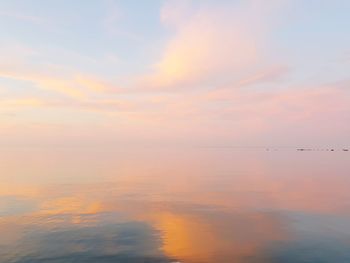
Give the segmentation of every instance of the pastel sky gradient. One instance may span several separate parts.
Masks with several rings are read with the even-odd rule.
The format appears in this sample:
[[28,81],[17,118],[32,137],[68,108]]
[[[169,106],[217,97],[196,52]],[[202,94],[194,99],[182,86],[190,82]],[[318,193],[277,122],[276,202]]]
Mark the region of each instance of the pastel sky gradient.
[[34,0],[0,0],[0,145],[20,146],[25,145],[182,145],[205,146],[286,146],[339,147],[350,146],[350,1],[344,0],[123,0],[80,1],[60,0],[43,1]]

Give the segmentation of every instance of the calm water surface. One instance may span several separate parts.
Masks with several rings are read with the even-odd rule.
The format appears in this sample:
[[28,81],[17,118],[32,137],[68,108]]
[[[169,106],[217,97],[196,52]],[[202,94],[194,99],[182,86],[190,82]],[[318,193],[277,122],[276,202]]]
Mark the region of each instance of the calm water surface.
[[346,152],[299,152],[289,149],[270,151],[258,149],[202,149],[173,150],[155,149],[104,150],[92,149],[1,149],[0,158],[0,263],[49,263],[165,262],[203,263],[266,262],[350,262],[350,154]]

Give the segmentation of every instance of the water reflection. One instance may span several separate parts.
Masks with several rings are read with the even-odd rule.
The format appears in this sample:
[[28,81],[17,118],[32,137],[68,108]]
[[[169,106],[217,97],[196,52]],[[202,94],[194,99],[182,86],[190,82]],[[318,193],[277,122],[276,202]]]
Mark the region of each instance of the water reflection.
[[0,164],[1,181],[0,186],[0,262],[176,262],[350,262],[350,229],[349,212],[350,194],[347,190],[350,184],[347,173],[349,157],[346,153],[297,153],[289,151],[275,153],[271,152],[218,149],[201,149],[184,151],[144,150],[90,152],[74,150],[62,150],[53,152],[21,150],[4,155]]

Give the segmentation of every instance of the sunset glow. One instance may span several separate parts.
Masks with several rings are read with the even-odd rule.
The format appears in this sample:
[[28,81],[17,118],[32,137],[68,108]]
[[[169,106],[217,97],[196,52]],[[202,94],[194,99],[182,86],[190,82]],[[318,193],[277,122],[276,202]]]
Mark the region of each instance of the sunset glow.
[[80,4],[64,1],[44,2],[17,1],[3,1],[0,5],[0,24],[2,33],[0,37],[0,83],[1,145],[78,145],[163,144],[256,146],[343,145],[349,133],[349,57],[350,35],[346,26],[350,21],[346,10],[350,8],[347,1],[263,1],[258,0],[244,1],[193,1],[189,0],[121,1],[110,0]]
[[350,210],[350,0],[344,0],[4,0],[0,1],[0,263],[321,263],[350,263]]

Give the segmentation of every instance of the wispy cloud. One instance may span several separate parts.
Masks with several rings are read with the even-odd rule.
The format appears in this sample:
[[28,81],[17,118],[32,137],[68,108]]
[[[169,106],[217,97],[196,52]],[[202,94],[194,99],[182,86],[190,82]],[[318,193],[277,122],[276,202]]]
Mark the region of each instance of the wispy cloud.
[[288,67],[284,66],[276,66],[274,67],[265,69],[265,70],[257,72],[257,73],[253,75],[246,78],[241,79],[237,84],[239,87],[243,86],[247,86],[251,85],[264,83],[268,82],[272,82],[280,79],[288,73],[289,69]]
[[28,82],[39,88],[50,91],[52,91],[68,96],[79,98],[83,97],[84,93],[80,90],[76,88],[73,84],[61,78],[54,77],[45,75],[39,72],[32,71],[34,70],[7,67],[3,65],[0,65],[0,77],[4,78],[8,78],[20,81]]
[[68,68],[68,69],[54,65],[46,65],[40,66],[22,61],[17,61],[12,63],[0,64],[0,78],[7,78],[23,82],[27,82],[37,88],[69,97],[77,99],[82,99],[87,98],[95,94],[113,94],[124,93],[127,91],[119,87],[113,83],[99,78],[98,77],[79,73],[79,71]]
[[37,98],[18,98],[16,99],[12,98],[10,99],[1,99],[0,102],[0,110],[9,109],[25,108],[30,107],[38,107],[43,106],[45,105],[44,101],[41,100]]
[[[201,85],[204,86],[216,85],[223,82],[230,81],[240,73],[248,68],[254,67],[264,62],[261,48],[265,42],[262,34],[264,30],[264,19],[269,13],[264,8],[262,12],[253,5],[243,3],[240,5],[236,3],[230,3],[220,4],[214,7],[210,5],[204,5],[194,10],[188,11],[187,1],[175,2],[167,2],[161,13],[162,21],[167,24],[175,24],[175,35],[167,45],[161,58],[154,66],[153,73],[144,78],[145,85],[156,87],[177,87],[181,86],[185,87]],[[184,15],[186,23],[182,23]]]
[[[21,118],[11,120],[7,134],[11,134],[11,127],[18,127],[24,123],[30,123],[25,118],[32,119],[39,123],[59,123],[69,133],[69,126],[76,122],[77,134],[85,129],[78,122],[84,120],[92,125],[96,123],[102,126],[100,133],[90,135],[97,137],[107,134],[111,140],[116,133],[121,138],[148,138],[170,140],[211,140],[247,142],[263,136],[276,138],[285,136],[292,140],[294,135],[300,133],[300,138],[308,139],[313,134],[331,140],[331,134],[345,133],[337,130],[349,131],[349,82],[345,78],[348,53],[342,53],[342,63],[329,62],[335,67],[327,73],[325,64],[321,66],[305,53],[308,63],[300,63],[286,53],[304,44],[297,40],[287,45],[277,17],[285,16],[289,10],[283,10],[286,1],[264,1],[260,0],[238,1],[210,1],[169,0],[158,2],[163,6],[152,6],[152,12],[159,9],[159,17],[154,18],[150,24],[126,26],[127,22],[137,23],[141,20],[125,17],[132,14],[128,5],[119,1],[108,1],[98,5],[98,14],[81,25],[83,17],[67,21],[67,25],[73,24],[74,30],[70,27],[59,30],[60,39],[48,33],[47,38],[35,34],[24,41],[21,36],[15,41],[9,40],[0,46],[0,89],[0,114],[18,114]],[[129,48],[125,43],[135,44],[134,31],[140,32],[144,29],[153,31],[150,40],[145,38],[137,54],[132,54],[133,59],[128,60]],[[0,12],[0,17],[8,17],[30,23],[42,23],[40,18]],[[84,41],[92,33],[99,33],[98,42],[91,38],[91,43],[79,42],[80,30]],[[32,132],[40,134],[40,124]],[[284,29],[290,30],[293,26],[291,21]],[[122,45],[114,41],[119,38],[123,40]],[[113,40],[110,44],[101,40]],[[86,11],[93,12],[90,5]],[[330,47],[327,52],[336,52]],[[42,134],[48,131],[43,128]]]
[[175,27],[184,26],[184,25],[189,18],[190,20],[190,16],[193,10],[193,2],[190,0],[168,0],[164,2],[164,4],[161,9],[160,16],[161,22],[165,25],[171,27]]
[[45,22],[46,21],[42,18],[37,16],[23,14],[19,13],[11,12],[0,11],[0,17],[5,17],[14,19],[23,21],[24,22],[29,22],[37,24],[41,24]]
[[121,7],[118,2],[119,1],[113,0],[106,0],[104,6],[105,4],[106,13],[102,21],[102,26],[104,31],[110,36],[115,37],[115,36],[128,39],[137,42],[143,42],[143,41],[142,37],[128,30],[125,30],[121,25],[124,20],[125,22],[125,16]]

